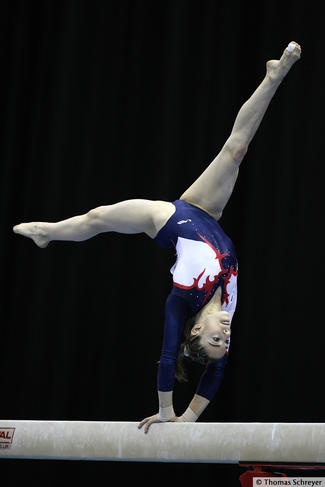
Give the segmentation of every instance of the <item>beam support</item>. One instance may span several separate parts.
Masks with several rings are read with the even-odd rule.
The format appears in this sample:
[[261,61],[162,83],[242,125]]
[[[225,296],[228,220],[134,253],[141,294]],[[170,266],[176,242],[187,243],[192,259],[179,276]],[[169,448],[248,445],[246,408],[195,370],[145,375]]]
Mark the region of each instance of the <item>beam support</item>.
[[0,458],[59,459],[84,460],[127,461],[230,463],[249,462],[266,462],[325,463],[325,423],[175,423],[153,424],[147,434],[137,428],[138,423],[132,422],[45,421],[0,420]]

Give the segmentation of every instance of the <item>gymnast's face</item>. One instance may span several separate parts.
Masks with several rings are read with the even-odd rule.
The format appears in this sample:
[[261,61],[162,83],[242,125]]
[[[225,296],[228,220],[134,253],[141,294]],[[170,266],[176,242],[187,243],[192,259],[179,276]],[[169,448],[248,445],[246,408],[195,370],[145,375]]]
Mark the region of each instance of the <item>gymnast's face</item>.
[[225,354],[229,343],[230,333],[230,316],[228,312],[222,311],[217,311],[205,318],[205,320],[195,324],[191,331],[191,335],[195,335],[199,334],[201,344],[206,351],[209,357],[213,360],[221,359]]

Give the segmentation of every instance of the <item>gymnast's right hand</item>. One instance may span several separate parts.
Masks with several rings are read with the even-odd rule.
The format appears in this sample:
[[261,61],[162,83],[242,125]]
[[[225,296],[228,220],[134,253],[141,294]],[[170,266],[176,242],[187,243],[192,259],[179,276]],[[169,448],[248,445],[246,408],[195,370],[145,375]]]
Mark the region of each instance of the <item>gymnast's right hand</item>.
[[[144,431],[145,434],[149,432],[148,431],[150,427],[153,423],[162,423],[167,421],[162,421],[157,418],[159,418],[159,414],[155,414],[155,415],[146,418],[141,421],[138,426],[138,429],[141,429],[143,425],[146,425]],[[169,422],[174,422],[179,420],[179,418],[177,418],[176,416],[169,420]]]

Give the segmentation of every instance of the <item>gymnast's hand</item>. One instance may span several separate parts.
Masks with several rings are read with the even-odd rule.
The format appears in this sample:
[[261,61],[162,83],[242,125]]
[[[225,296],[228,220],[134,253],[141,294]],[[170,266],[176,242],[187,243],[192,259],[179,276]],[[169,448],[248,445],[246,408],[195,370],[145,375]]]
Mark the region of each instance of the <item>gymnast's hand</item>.
[[[148,433],[150,426],[154,423],[162,423],[167,421],[165,421],[158,420],[159,414],[155,414],[155,415],[146,418],[141,421],[138,426],[138,429],[141,429],[143,425],[146,425],[144,431],[145,434]],[[178,417],[175,416],[169,420],[168,421],[169,422],[177,422],[182,420]]]

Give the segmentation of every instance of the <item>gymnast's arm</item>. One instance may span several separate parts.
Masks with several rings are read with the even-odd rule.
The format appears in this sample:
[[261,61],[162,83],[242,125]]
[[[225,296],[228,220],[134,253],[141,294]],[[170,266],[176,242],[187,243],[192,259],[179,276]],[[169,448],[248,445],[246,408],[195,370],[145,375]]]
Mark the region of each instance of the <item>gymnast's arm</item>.
[[217,392],[223,380],[225,367],[227,360],[227,354],[223,358],[207,366],[201,377],[200,381],[195,394],[190,404],[185,412],[176,420],[183,422],[195,422],[206,408]]
[[151,424],[158,422],[177,421],[173,407],[173,392],[175,377],[176,362],[181,342],[184,325],[188,315],[188,306],[186,301],[182,298],[172,293],[167,298],[165,309],[165,322],[163,343],[158,372],[158,385],[159,413],[144,419],[138,426],[140,429],[145,423],[145,433],[147,433]]

